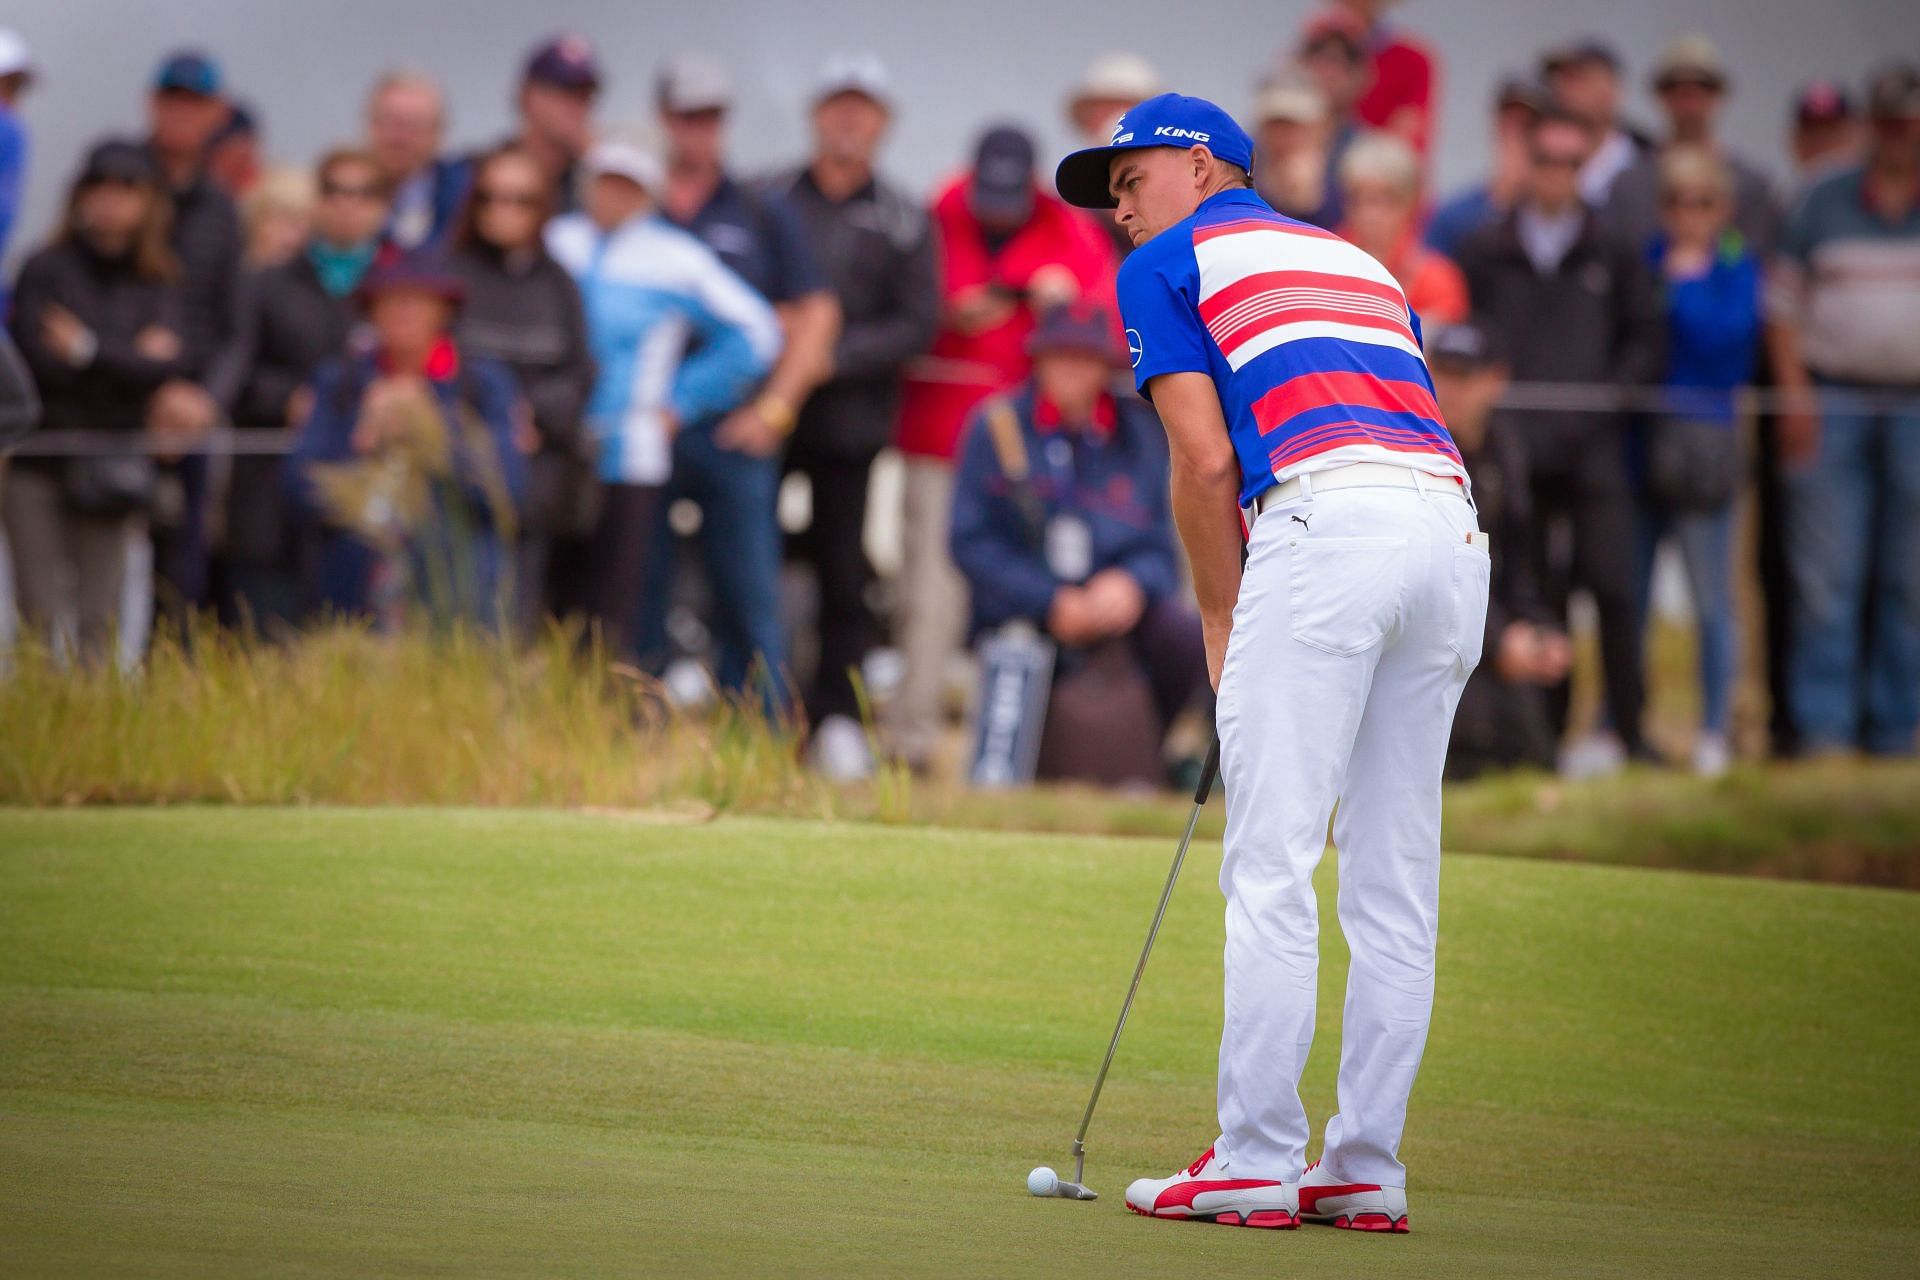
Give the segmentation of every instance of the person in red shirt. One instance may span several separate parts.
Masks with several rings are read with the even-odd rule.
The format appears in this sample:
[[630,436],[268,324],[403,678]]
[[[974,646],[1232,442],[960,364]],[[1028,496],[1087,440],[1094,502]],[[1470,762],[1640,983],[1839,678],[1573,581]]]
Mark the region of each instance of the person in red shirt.
[[1346,219],[1337,231],[1345,239],[1364,250],[1390,271],[1423,325],[1455,324],[1468,318],[1468,289],[1460,269],[1449,259],[1424,245],[1420,239],[1421,176],[1418,158],[1406,142],[1393,134],[1371,133],[1354,143],[1342,159],[1339,176]]
[[1368,126],[1394,133],[1406,139],[1424,160],[1436,130],[1439,74],[1437,60],[1424,44],[1382,21],[1382,15],[1398,0],[1339,0],[1339,5],[1356,17],[1365,29],[1372,73],[1371,83],[1354,108],[1360,121]]
[[1116,253],[1101,227],[1034,183],[1034,142],[1018,128],[996,127],[982,136],[972,169],[946,185],[933,200],[932,215],[939,234],[943,324],[929,355],[911,367],[905,383],[897,443],[905,456],[901,616],[897,627],[907,669],[888,716],[889,745],[910,766],[927,766],[938,738],[945,672],[965,633],[968,594],[946,551],[957,443],[965,424],[982,399],[1020,384],[1031,370],[1026,345],[1038,313],[1085,296],[1112,304]]

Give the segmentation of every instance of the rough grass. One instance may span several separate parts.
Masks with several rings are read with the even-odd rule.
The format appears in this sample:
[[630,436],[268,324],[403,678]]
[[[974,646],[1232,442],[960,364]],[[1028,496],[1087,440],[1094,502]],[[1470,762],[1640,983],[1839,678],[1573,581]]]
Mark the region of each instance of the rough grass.
[[[423,804],[733,811],[1016,830],[1170,836],[1181,830],[1189,800],[1178,793],[1126,797],[1074,786],[979,794],[949,781],[916,782],[890,767],[872,785],[837,789],[802,767],[795,733],[735,704],[698,718],[670,713],[649,683],[578,650],[573,637],[557,632],[527,651],[468,633],[380,638],[353,627],[331,627],[289,646],[259,645],[210,628],[193,635],[191,649],[163,639],[138,677],[65,671],[31,646],[18,653],[0,688],[0,804]],[[1488,779],[1448,789],[1446,844],[1485,852],[1920,888],[1920,762],[1833,762],[1812,766],[1746,765],[1719,782],[1648,770],[1575,786],[1537,775]]]
[[[1385,1241],[1322,1230],[1276,1233],[1147,1222],[1117,1204],[1128,1179],[1186,1163],[1211,1136],[1221,937],[1216,846],[1195,848],[1091,1137],[1093,1205],[1029,1199],[1021,1183],[1032,1164],[1061,1162],[1169,854],[1168,842],[1008,835],[733,818],[680,828],[553,812],[179,808],[0,812],[0,1270],[23,1275],[617,1275],[1904,1276],[1920,1252],[1920,1096],[1910,1086],[1920,1035],[1920,897],[1867,890],[1449,855],[1444,868],[1438,1011],[1403,1150],[1411,1171],[1415,1234]],[[1318,1038],[1303,1090],[1317,1121],[1330,1111],[1345,952],[1328,937]],[[1333,929],[1331,866],[1319,886]]]

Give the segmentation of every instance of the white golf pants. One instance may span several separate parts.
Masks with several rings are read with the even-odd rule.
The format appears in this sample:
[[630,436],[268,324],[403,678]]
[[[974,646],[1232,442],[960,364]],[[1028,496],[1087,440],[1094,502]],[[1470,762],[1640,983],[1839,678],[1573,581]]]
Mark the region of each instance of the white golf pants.
[[1227,817],[1221,885],[1226,898],[1225,1013],[1218,1075],[1219,1154],[1239,1169],[1290,1179],[1302,1174],[1310,1128],[1297,1088],[1315,1031],[1319,919],[1312,878],[1326,842],[1330,815],[1339,859],[1338,919],[1351,951],[1338,1082],[1338,1113],[1327,1122],[1323,1168],[1339,1180],[1405,1186],[1398,1150],[1409,1096],[1427,1038],[1434,986],[1442,769],[1452,721],[1463,686],[1481,656],[1490,571],[1488,552],[1471,541],[1476,515],[1455,484],[1441,480],[1418,488],[1358,487],[1311,493],[1262,513],[1255,523],[1219,691],[1218,720]]

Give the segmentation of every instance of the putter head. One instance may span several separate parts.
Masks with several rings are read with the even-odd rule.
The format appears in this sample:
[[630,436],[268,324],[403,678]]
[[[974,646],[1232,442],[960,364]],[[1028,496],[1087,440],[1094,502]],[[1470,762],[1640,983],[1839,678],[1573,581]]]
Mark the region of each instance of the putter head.
[[1062,1180],[1057,1183],[1052,1195],[1057,1198],[1089,1201],[1097,1199],[1097,1193],[1080,1183]]

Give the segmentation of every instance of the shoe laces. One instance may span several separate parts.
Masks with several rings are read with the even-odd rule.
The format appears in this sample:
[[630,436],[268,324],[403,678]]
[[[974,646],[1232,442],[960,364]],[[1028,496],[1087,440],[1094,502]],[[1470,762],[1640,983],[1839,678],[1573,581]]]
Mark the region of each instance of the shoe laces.
[[1214,1158],[1214,1148],[1210,1146],[1193,1164],[1188,1167],[1187,1173],[1189,1177],[1195,1177]]

